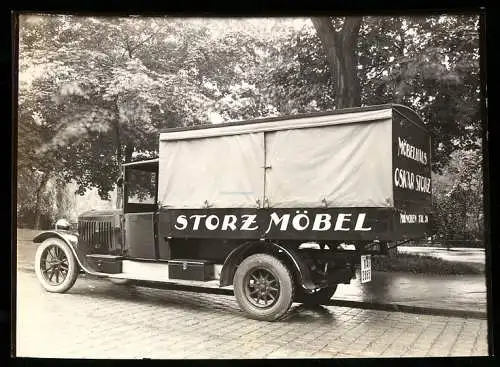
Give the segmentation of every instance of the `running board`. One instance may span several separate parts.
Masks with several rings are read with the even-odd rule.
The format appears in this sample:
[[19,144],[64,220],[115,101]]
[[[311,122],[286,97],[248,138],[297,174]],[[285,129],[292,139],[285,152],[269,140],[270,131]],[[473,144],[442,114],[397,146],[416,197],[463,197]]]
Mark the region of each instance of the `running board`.
[[[201,280],[196,280],[174,279],[170,277],[171,269],[168,267],[178,266],[178,262],[185,263],[185,261],[174,260],[172,264],[156,262],[147,262],[128,260],[121,260],[121,273],[105,274],[108,278],[123,279],[128,279],[143,282],[155,282],[173,284],[192,287],[215,288],[220,288],[219,282],[222,265],[216,264],[210,264],[213,269],[213,278],[205,281]],[[232,286],[228,287],[222,287],[229,290]]]

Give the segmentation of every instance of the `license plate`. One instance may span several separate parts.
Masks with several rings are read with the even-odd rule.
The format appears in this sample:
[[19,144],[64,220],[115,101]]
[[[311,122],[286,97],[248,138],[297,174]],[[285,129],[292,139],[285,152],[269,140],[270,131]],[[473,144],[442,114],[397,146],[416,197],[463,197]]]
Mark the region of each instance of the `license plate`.
[[362,255],[361,258],[361,272],[360,270],[361,276],[361,283],[366,283],[371,281],[371,255]]

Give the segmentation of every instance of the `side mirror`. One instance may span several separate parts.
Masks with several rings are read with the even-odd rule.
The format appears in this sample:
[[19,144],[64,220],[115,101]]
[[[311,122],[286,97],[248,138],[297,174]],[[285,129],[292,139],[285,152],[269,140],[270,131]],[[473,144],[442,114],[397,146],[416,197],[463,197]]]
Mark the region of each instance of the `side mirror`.
[[116,183],[118,186],[122,186],[123,182],[123,176],[120,176],[116,182]]

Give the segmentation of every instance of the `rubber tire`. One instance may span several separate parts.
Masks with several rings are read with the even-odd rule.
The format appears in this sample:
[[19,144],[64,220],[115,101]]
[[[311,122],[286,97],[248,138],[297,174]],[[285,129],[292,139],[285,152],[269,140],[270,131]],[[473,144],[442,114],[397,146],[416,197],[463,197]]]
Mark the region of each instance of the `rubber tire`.
[[[79,266],[75,257],[69,245],[64,241],[58,238],[48,238],[40,244],[36,252],[35,259],[35,273],[43,288],[49,292],[58,293],[63,293],[69,290],[74,285],[79,274]],[[41,257],[46,248],[54,245],[58,246],[64,253],[68,261],[68,273],[65,280],[60,285],[53,285],[48,283],[42,274],[40,266],[41,261]]]
[[336,291],[338,285],[334,285],[334,286],[323,288],[312,294],[307,294],[303,292],[297,298],[297,302],[302,303],[306,305],[313,306],[324,304],[330,300]]
[[[244,259],[237,269],[235,274],[233,283],[235,296],[239,305],[246,315],[250,318],[263,321],[276,321],[285,315],[291,306],[294,296],[295,287],[292,276],[288,268],[279,260],[273,256],[266,254],[255,254]],[[279,296],[277,302],[271,307],[267,309],[260,309],[254,306],[247,298],[245,294],[245,286],[244,281],[246,274],[257,267],[265,269],[273,273],[279,282],[280,288]]]

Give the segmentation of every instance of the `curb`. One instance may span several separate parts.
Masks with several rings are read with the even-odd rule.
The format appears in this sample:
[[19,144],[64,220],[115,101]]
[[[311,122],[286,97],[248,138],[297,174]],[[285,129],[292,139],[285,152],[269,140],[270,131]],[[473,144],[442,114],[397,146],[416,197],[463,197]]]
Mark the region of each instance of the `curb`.
[[390,303],[386,304],[357,301],[339,300],[333,299],[324,305],[331,306],[348,307],[373,310],[409,313],[422,315],[441,316],[478,319],[487,320],[487,312],[479,311],[448,309],[407,305]]
[[[358,301],[343,300],[337,299],[333,299],[321,305],[328,306],[346,307],[372,310],[407,313],[422,315],[454,317],[487,320],[487,312],[479,311],[462,310],[427,307],[404,305],[391,303],[387,304]],[[212,288],[190,287],[172,285],[168,287],[173,290],[197,291],[203,293],[229,295],[233,295],[232,290]],[[24,272],[34,273],[34,268],[26,265],[18,265],[16,270]]]

